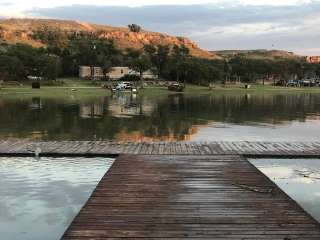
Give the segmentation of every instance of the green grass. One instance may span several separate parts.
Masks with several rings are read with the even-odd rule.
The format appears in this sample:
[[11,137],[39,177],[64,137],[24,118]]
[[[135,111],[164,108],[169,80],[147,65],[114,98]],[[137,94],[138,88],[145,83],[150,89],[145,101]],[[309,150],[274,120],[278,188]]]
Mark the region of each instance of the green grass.
[[65,79],[59,79],[59,81],[63,81],[65,83],[60,86],[44,86],[42,85],[40,89],[31,89],[31,83],[26,83],[22,86],[8,85],[4,85],[0,86],[0,97],[13,98],[28,98],[32,97],[53,98],[58,98],[67,99],[74,98],[79,99],[99,97],[110,95],[110,90],[100,88],[99,85],[95,85],[89,80],[82,80],[70,78]]
[[75,88],[84,87],[98,87],[94,85],[92,80],[80,80],[77,78],[62,78],[58,80],[65,82],[64,83],[62,87],[71,87]]
[[227,86],[220,85],[216,85],[214,88],[210,89],[207,87],[192,85],[187,85],[185,92],[187,94],[192,94],[196,93],[205,94],[228,93],[258,93],[256,94],[263,93],[282,93],[286,94],[291,93],[320,93],[320,87],[314,87],[292,88],[267,85],[253,84],[250,89],[245,89],[244,84],[240,84],[242,85],[225,85]]
[[74,98],[78,99],[91,98],[101,97],[110,95],[110,92],[108,90],[99,88],[79,88],[74,91],[70,88],[50,87],[43,87],[40,89],[31,89],[31,87],[20,87],[18,88],[4,88],[0,90],[0,97],[11,98],[28,98],[32,97],[51,98],[67,99]]
[[[110,95],[110,91],[99,87],[99,82],[95,84],[90,80],[81,80],[73,78],[68,78],[59,80],[65,83],[61,86],[42,86],[41,89],[32,89],[30,83],[23,86],[4,86],[0,87],[0,97],[18,98],[31,97],[56,98],[63,98],[70,99],[70,97],[76,98],[78,99],[98,97]],[[307,88],[291,88],[266,85],[253,84],[250,89],[245,89],[243,84],[239,85],[216,85],[212,90],[207,87],[194,85],[187,85],[183,94],[191,95],[208,94],[241,94],[245,93],[256,94],[278,94],[301,93],[320,93],[320,87]],[[150,97],[155,96],[159,96],[171,94],[178,94],[175,92],[168,91],[166,87],[146,87],[148,88],[141,89],[139,94]]]
[[[191,95],[208,94],[241,94],[245,93],[256,94],[274,94],[307,93],[320,93],[320,87],[316,87],[308,88],[310,87],[300,88],[291,88],[284,87],[265,85],[265,86],[257,84],[251,85],[251,89],[245,89],[244,84],[238,85],[227,85],[225,86],[221,85],[217,85],[212,89],[203,86],[193,85],[188,84],[183,94]],[[140,91],[144,95],[149,95],[147,96],[155,95],[176,94],[175,92],[171,92],[166,89],[168,88],[161,87],[163,88],[157,87],[149,87]]]

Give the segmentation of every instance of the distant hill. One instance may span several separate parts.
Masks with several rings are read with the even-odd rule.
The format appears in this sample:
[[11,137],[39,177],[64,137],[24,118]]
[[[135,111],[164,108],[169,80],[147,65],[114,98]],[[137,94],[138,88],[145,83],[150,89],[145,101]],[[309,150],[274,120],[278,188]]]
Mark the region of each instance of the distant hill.
[[114,40],[115,43],[119,48],[124,49],[129,47],[138,49],[143,47],[145,44],[160,45],[183,45],[187,47],[192,55],[195,56],[205,58],[219,58],[215,53],[204,50],[198,47],[197,44],[187,38],[181,37],[177,37],[155,32],[146,31],[142,30],[140,33],[132,32],[127,28],[116,27],[86,23],[74,21],[40,19],[39,19],[8,19],[4,20],[0,20],[0,40],[13,44],[16,43],[22,43],[29,44],[35,47],[45,46],[39,41],[37,41],[32,38],[33,33],[41,28],[53,28],[72,33],[73,32],[92,32],[97,34],[101,38]]
[[302,56],[294,54],[295,53],[281,50],[274,50],[258,49],[256,50],[229,50],[211,51],[211,53],[215,54],[221,57],[226,58],[237,55],[241,55],[249,58],[256,59],[266,59],[285,58],[293,58],[291,59],[297,58],[301,58]]

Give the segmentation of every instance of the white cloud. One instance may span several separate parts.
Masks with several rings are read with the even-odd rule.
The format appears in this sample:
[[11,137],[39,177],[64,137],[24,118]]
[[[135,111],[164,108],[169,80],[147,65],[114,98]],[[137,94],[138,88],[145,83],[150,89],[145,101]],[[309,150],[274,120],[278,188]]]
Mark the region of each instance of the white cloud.
[[258,6],[265,5],[278,6],[295,5],[311,3],[313,1],[311,0],[239,0],[241,4],[248,5]]
[[[119,0],[115,2],[114,0],[92,0],[89,2],[91,5],[114,6],[128,6],[132,7],[152,5],[173,5],[212,4],[232,4],[236,5],[240,4],[245,5],[256,5],[254,6],[263,5],[279,6],[288,5],[292,5],[303,4],[312,2],[312,0],[246,0],[239,0],[235,1],[229,0],[151,0],[153,1],[145,0],[138,0],[134,1],[130,0]],[[50,8],[60,6],[69,6],[75,4],[85,5],[88,4],[88,0],[57,0],[53,1],[35,0],[12,0],[9,5],[7,0],[0,0],[0,14],[8,16],[13,15],[22,15],[24,10],[28,10],[34,8]]]
[[202,36],[213,34],[218,35],[223,35],[229,37],[233,37],[241,35],[246,34],[254,36],[254,35],[269,34],[282,34],[288,32],[297,31],[302,28],[299,26],[286,26],[281,24],[271,23],[251,23],[247,24],[238,24],[227,26],[215,26],[210,28],[206,31],[197,31],[199,32],[194,31],[193,33],[193,37]]
[[[154,5],[190,5],[194,4],[198,5],[203,4],[218,4],[223,7],[224,4],[241,5],[251,5],[256,6],[265,5],[274,6],[293,5],[309,3],[317,0],[249,0],[235,0],[237,1],[229,0],[151,0],[153,1],[145,0],[119,0],[115,2],[114,0],[91,0],[89,5],[114,6],[127,6],[134,7]],[[85,0],[57,0],[53,1],[37,0],[11,0],[9,3],[8,0],[0,0],[0,16],[7,17],[26,17],[25,11],[35,8],[52,8],[62,6],[69,6],[74,4],[81,5],[87,5],[89,1]]]
[[[69,19],[120,26],[125,26],[131,22],[141,24],[145,29],[169,33],[170,34],[187,36],[198,42],[201,47],[209,49],[238,48],[267,48],[274,45],[279,48],[310,54],[315,53],[320,53],[318,46],[318,40],[320,36],[318,29],[320,22],[320,0],[197,0],[143,0],[139,1],[127,0],[91,0],[88,4],[88,0],[58,0],[54,1],[36,0],[0,0],[0,16],[11,17],[42,17],[64,19]],[[147,6],[145,5],[164,5],[161,7]],[[115,5],[123,7],[109,7]]]

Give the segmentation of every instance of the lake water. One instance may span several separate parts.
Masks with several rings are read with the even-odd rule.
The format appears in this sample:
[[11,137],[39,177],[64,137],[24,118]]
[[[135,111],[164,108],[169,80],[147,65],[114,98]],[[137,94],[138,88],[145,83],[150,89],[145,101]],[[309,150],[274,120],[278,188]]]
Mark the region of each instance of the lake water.
[[46,140],[106,140],[129,141],[233,141],[239,140],[254,141],[320,141],[320,94],[268,94],[264,95],[248,94],[187,95],[175,94],[153,97],[129,95],[98,97],[85,100],[77,97],[76,93],[70,93],[69,98],[59,99],[47,99],[35,97],[11,98],[0,97],[0,139],[9,138],[26,138]]
[[42,158],[38,159],[32,158],[10,158],[0,157],[0,231],[1,235],[0,239],[7,240],[56,240],[60,239],[66,229],[88,199],[98,183],[113,163],[113,159],[99,158]]
[[273,181],[285,192],[318,221],[320,222],[320,159],[251,159],[250,161],[261,171]]
[[[70,93],[70,97],[51,99],[35,97],[0,97],[0,139],[67,140],[106,140],[129,141],[236,141],[240,140],[251,141],[320,141],[320,94],[269,94],[265,95],[247,94],[188,95],[178,94],[163,95],[155,97],[126,95],[85,98],[78,98],[76,93]],[[84,158],[69,159],[65,158],[0,158],[0,227],[1,239],[20,240],[54,240],[59,239],[74,217],[82,207],[101,178],[111,165],[112,160],[101,158],[88,159]],[[319,161],[304,160],[258,161],[255,164],[316,218],[320,219],[319,181],[313,177],[319,173]],[[295,170],[303,170],[304,173],[312,171],[312,178],[303,177]]]

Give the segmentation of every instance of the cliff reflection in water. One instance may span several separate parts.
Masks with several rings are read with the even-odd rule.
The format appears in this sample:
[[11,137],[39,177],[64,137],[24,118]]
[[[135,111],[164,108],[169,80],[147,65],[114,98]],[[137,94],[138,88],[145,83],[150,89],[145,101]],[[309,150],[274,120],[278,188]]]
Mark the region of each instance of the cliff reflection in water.
[[[199,96],[171,95],[156,97],[150,97],[126,94],[87,100],[68,99],[70,100],[33,98],[18,100],[0,98],[0,132],[1,138],[33,138],[45,140],[108,140],[131,141],[164,141],[213,140],[229,140],[229,135],[223,136],[226,131],[214,132],[207,131],[208,125],[211,129],[234,128],[231,132],[237,134],[236,130],[245,127],[249,129],[240,133],[245,140],[248,130],[254,130],[258,134],[265,135],[259,130],[267,128],[273,129],[277,134],[277,128],[283,128],[290,125],[291,138],[296,122],[302,130],[314,132],[318,131],[320,111],[320,96],[315,94],[265,95],[203,95]],[[311,127],[309,120],[313,119]]]

